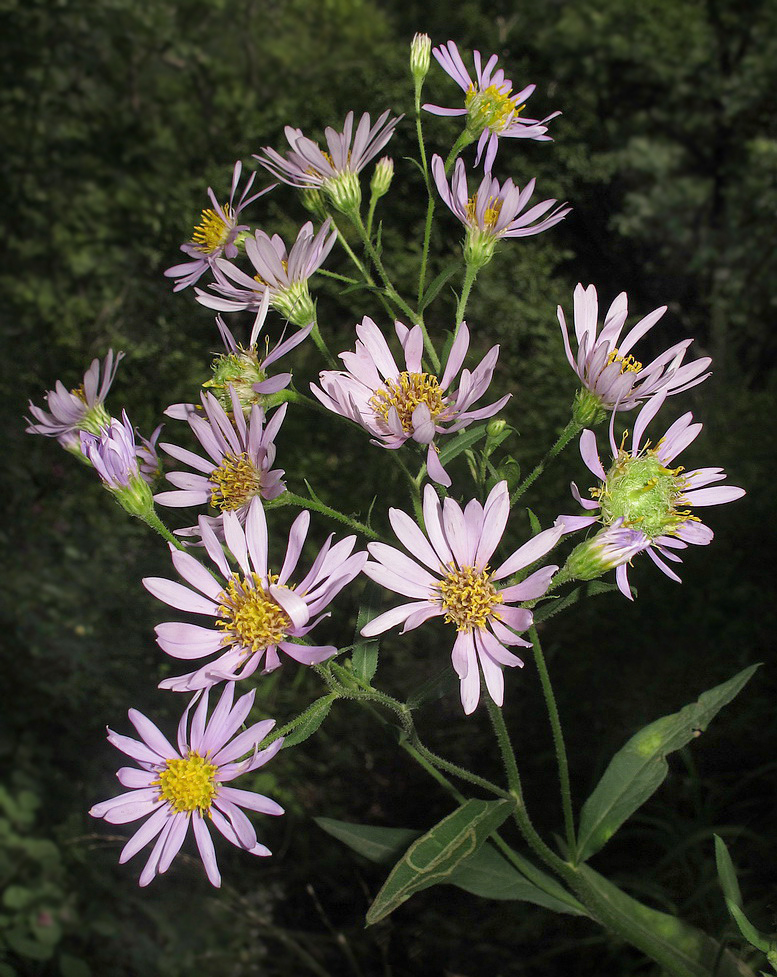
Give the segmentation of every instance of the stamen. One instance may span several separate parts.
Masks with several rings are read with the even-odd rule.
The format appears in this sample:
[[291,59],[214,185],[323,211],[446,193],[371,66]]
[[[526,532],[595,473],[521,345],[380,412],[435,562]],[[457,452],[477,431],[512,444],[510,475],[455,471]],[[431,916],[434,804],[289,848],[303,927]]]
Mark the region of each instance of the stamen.
[[447,575],[437,586],[440,592],[442,604],[446,611],[445,622],[454,623],[459,631],[470,632],[475,628],[484,628],[496,605],[503,603],[504,599],[502,595],[491,582],[488,566],[479,572],[474,566],[453,567]]
[[200,224],[193,230],[192,241],[196,249],[204,254],[211,254],[227,243],[234,219],[234,215],[228,205],[222,207],[227,223],[214,209],[207,209],[202,211]]
[[[499,198],[490,197],[483,216],[483,230],[494,230],[500,215],[503,203]],[[466,209],[467,221],[472,225],[479,226],[476,214],[477,206],[478,196],[476,192],[468,201]]]
[[[218,598],[220,605],[219,610],[222,620],[216,620],[216,626],[224,629],[225,644],[234,641],[242,646],[248,654],[263,650],[285,639],[292,622],[286,613],[266,592],[259,576],[253,572],[250,577],[241,579],[233,576]],[[273,584],[278,578],[270,574],[269,581]]]
[[628,372],[639,373],[642,369],[642,363],[638,361],[630,354],[622,358],[618,353],[618,349],[614,348],[609,354],[604,367],[611,365],[614,362],[620,364],[620,370],[622,374]]
[[167,801],[175,813],[198,811],[203,814],[209,810],[216,795],[218,786],[214,780],[219,767],[208,762],[206,758],[195,752],[190,752],[185,759],[167,759],[165,769],[161,770],[157,779],[151,783],[159,788],[160,799]]
[[226,454],[221,464],[208,476],[212,486],[210,504],[222,511],[233,511],[240,508],[261,491],[261,472],[254,465],[244,451],[241,455]]
[[465,97],[465,106],[468,111],[469,126],[476,131],[481,131],[487,128],[496,132],[501,131],[509,125],[515,115],[522,111],[525,105],[517,106],[517,97],[511,96],[512,88],[505,91],[496,85],[492,85],[482,90],[478,90],[474,85],[470,85]]
[[446,399],[436,377],[429,374],[403,372],[394,380],[385,380],[385,387],[375,392],[369,403],[376,416],[387,422],[389,413],[392,407],[396,408],[403,431],[410,434],[413,430],[412,417],[414,410],[421,404],[427,404],[433,420],[446,409]]

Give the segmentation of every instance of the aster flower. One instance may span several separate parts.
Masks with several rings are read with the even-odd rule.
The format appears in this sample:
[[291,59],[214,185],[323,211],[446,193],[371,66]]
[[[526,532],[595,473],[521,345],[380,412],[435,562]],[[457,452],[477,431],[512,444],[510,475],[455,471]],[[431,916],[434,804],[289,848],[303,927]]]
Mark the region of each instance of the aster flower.
[[671,394],[679,393],[700,383],[709,376],[710,357],[704,357],[683,366],[682,361],[693,340],[688,339],[674,345],[644,366],[631,355],[632,348],[659,320],[666,312],[667,306],[659,307],[642,319],[620,341],[620,336],[628,314],[626,292],[620,293],[610,306],[600,332],[598,326],[598,299],[595,287],[591,284],[585,289],[579,283],[574,290],[574,322],[578,348],[577,357],[573,357],[563,310],[559,305],[557,312],[568,361],[586,390],[590,392],[599,408],[628,410],[662,391]]
[[546,123],[561,113],[555,112],[540,121],[521,117],[520,113],[537,86],[529,85],[516,94],[512,95],[512,83],[501,68],[497,69],[498,55],[492,55],[483,68],[479,51],[473,52],[477,82],[473,81],[453,40],[444,45],[433,49],[432,53],[442,68],[465,91],[465,108],[447,108],[431,104],[424,104],[423,108],[433,114],[444,116],[467,116],[466,127],[473,138],[478,138],[476,166],[485,152],[484,170],[490,173],[497,151],[499,138],[529,138],[538,141],[549,141]]
[[409,329],[400,322],[395,323],[396,332],[403,349],[406,369],[400,370],[382,334],[372,319],[366,316],[356,328],[358,339],[354,352],[340,353],[347,371],[325,371],[320,374],[321,389],[311,384],[312,393],[329,409],[357,423],[373,435],[373,443],[395,450],[411,439],[421,444],[428,444],[427,467],[430,477],[447,487],[452,482],[441,464],[433,441],[436,435],[458,432],[474,421],[493,416],[508,402],[510,394],[487,406],[474,410],[469,409],[488,389],[499,354],[499,345],[493,346],[473,372],[463,369],[457,390],[450,387],[460,370],[469,346],[469,333],[466,323],[462,323],[450,351],[442,378],[422,372],[423,339],[420,325]]
[[208,691],[202,694],[189,727],[189,715],[194,699],[186,709],[178,726],[177,750],[148,718],[132,708],[128,715],[141,740],[108,731],[108,741],[134,760],[138,767],[123,767],[116,773],[120,783],[129,791],[94,806],[89,813],[112,824],[126,824],[150,815],[123,848],[119,861],[122,865],[156,838],[156,842],[139,879],[140,886],[147,886],[156,875],[166,872],[185,840],[190,825],[209,881],[215,886],[222,884],[208,822],[232,844],[256,856],[269,856],[272,852],[257,841],[256,832],[243,809],[270,815],[283,815],[283,807],[261,794],[227,786],[238,776],[260,768],[278,752],[284,740],[278,737],[266,750],[257,750],[276,722],[268,719],[239,732],[254,703],[255,690],[234,701],[234,683],[228,682],[208,720]]
[[358,174],[387,144],[402,116],[392,118],[386,110],[372,126],[368,112],[363,114],[354,134],[353,130],[354,112],[347,114],[342,134],[327,126],[325,133],[328,151],[323,151],[316,142],[304,136],[301,130],[290,127],[285,127],[285,134],[291,149],[285,158],[269,147],[262,148],[263,156],[255,156],[259,163],[278,179],[294,187],[321,189],[338,209],[346,212],[358,209],[362,197]]
[[[221,512],[234,511],[241,522],[245,521],[250,503],[255,498],[274,499],[284,492],[283,470],[271,469],[276,453],[274,441],[286,415],[287,405],[283,404],[265,425],[265,411],[255,404],[247,422],[237,394],[230,386],[232,409],[231,417],[211,393],[202,392],[202,413],[190,412],[186,418],[195,435],[209,456],[205,458],[177,445],[165,443],[160,446],[173,458],[195,469],[197,473],[185,472],[169,472],[167,478],[178,490],[159,493],[154,500],[161,505],[172,507],[185,507],[209,504]],[[185,536],[197,531],[197,527],[181,531]]]
[[635,550],[616,568],[616,581],[622,593],[632,600],[627,573],[627,560],[642,548],[667,577],[679,582],[680,578],[664,561],[683,562],[675,551],[685,549],[689,544],[706,545],[712,541],[713,533],[693,512],[694,508],[723,504],[743,497],[745,490],[734,486],[706,487],[727,477],[721,468],[705,468],[687,471],[682,467],[669,467],[679,453],[694,441],[703,428],[688,411],[671,425],[653,448],[643,437],[647,428],[665,401],[669,391],[662,390],[644,405],[636,419],[630,452],[616,444],[613,433],[614,413],[610,427],[610,443],[613,459],[611,467],[605,472],[598,452],[594,433],[590,429],[582,432],[579,450],[588,468],[599,480],[599,486],[591,490],[592,499],[585,499],[572,482],[573,495],[583,508],[592,513],[587,516],[562,516],[568,531],[600,522],[606,529],[616,529],[640,534],[630,538],[629,545]]
[[204,549],[218,570],[219,580],[189,554],[171,548],[173,564],[187,585],[160,578],[147,578],[142,581],[151,594],[177,609],[206,615],[214,619],[210,627],[174,622],[157,625],[156,632],[160,648],[172,657],[190,660],[219,655],[215,660],[201,666],[197,671],[161,682],[160,687],[180,691],[191,691],[210,686],[222,680],[230,681],[251,676],[263,662],[263,675],[281,666],[279,651],[305,665],[317,664],[336,654],[337,648],[297,643],[294,639],[303,638],[327,615],[321,613],[338,593],[359,574],[367,558],[367,553],[352,553],[356,538],[352,535],[333,545],[330,535],[307,574],[297,584],[291,583],[309,529],[310,515],[305,509],[291,526],[286,556],[278,574],[268,568],[268,541],[265,515],[260,501],[256,498],[250,506],[244,530],[235,512],[223,512],[223,529],[227,547],[238,563],[239,572],[232,572],[216,535],[204,519],[199,520]]
[[464,162],[458,158],[450,187],[446,179],[444,164],[440,156],[436,154],[432,160],[432,170],[438,191],[444,202],[466,228],[464,251],[466,263],[481,267],[490,261],[498,240],[505,237],[524,237],[538,234],[560,222],[572,209],[561,204],[540,220],[556,203],[555,199],[544,200],[525,211],[534,191],[535,180],[531,179],[522,191],[509,179],[502,185],[487,172],[475,194],[470,198]]
[[323,263],[334,245],[336,238],[336,231],[329,235],[330,222],[328,219],[314,236],[312,223],[308,222],[302,227],[289,253],[279,235],[271,237],[259,230],[245,241],[246,254],[257,274],[252,278],[225,259],[217,259],[217,281],[210,286],[218,295],[212,295],[196,288],[197,300],[207,307],[222,311],[255,310],[261,308],[263,297],[266,291],[270,294],[269,304],[295,325],[305,326],[314,321],[315,312],[308,288],[308,280]]
[[422,502],[426,536],[407,513],[397,509],[389,509],[390,522],[398,539],[413,558],[384,543],[369,543],[368,550],[375,562],[367,562],[363,572],[378,584],[414,600],[381,614],[363,628],[361,634],[370,638],[404,622],[403,634],[432,618],[444,616],[446,623],[454,624],[457,631],[451,659],[461,684],[461,699],[466,715],[474,711],[480,697],[480,665],[490,696],[499,707],[503,704],[504,684],[502,666],[515,667],[524,663],[505,646],[532,646],[516,634],[532,626],[532,611],[512,605],[543,596],[558,566],[547,566],[533,572],[520,583],[500,589],[495,584],[536,562],[554,547],[565,530],[562,524],[546,530],[523,545],[493,571],[487,566],[504,533],[509,513],[509,493],[506,481],[499,482],[491,491],[484,506],[472,499],[463,510],[451,497],[441,503],[433,487],[427,484]]
[[252,172],[237,203],[235,197],[242,170],[242,161],[237,161],[234,167],[229,202],[220,206],[212,189],[208,187],[208,195],[213,207],[202,211],[200,224],[195,228],[191,240],[181,245],[180,250],[194,260],[170,267],[164,272],[165,276],[176,279],[174,291],[179,291],[197,282],[219,257],[235,258],[238,253],[236,239],[240,233],[248,230],[250,225],[238,224],[240,212],[251,203],[274,188],[275,184],[249,196],[256,174]]
[[164,425],[160,424],[154,430],[148,440],[135,431],[141,444],[136,444],[135,451],[141,477],[151,486],[161,476],[161,464],[157,450],[157,442]]
[[110,424],[111,417],[102,405],[114,380],[118,364],[125,354],[121,351],[115,356],[110,349],[102,365],[98,357],[94,359],[86,373],[80,386],[69,391],[58,380],[54,390],[47,392],[46,398],[50,413],[29,403],[30,412],[37,423],[30,423],[25,432],[57,438],[61,445],[75,454],[81,455],[80,431],[85,431],[98,436],[103,427]]

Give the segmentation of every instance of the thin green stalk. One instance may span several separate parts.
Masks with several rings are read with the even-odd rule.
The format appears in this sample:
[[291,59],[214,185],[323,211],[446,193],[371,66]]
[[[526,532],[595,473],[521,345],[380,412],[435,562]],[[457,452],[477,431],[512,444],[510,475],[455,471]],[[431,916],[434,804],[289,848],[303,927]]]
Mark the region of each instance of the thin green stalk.
[[326,360],[329,365],[337,370],[338,365],[321,334],[318,325],[317,320],[314,320],[311,335],[315,344]]
[[317,500],[304,498],[286,490],[275,502],[275,506],[265,506],[269,508],[288,504],[318,512],[342,523],[372,540],[382,541],[383,537],[368,526],[336,510]]
[[387,295],[408,317],[414,324],[418,318],[417,314],[399,294],[394,286],[385,269],[380,256],[374,246],[365,226],[360,213],[356,212],[352,215],[352,220],[359,233],[372,262],[382,281]]
[[571,419],[564,428],[556,442],[535,468],[514,491],[511,497],[511,505],[516,502],[544,471],[548,464],[563,451],[568,444],[582,429],[578,421]]
[[423,173],[428,196],[428,202],[418,286],[418,305],[420,308],[425,286],[428,256],[435,203],[430,183],[428,165],[422,131],[420,100],[421,87],[417,84],[415,95],[416,128]]
[[399,449],[390,451],[391,457],[399,467],[406,477],[410,490],[410,495],[416,518],[419,525],[423,526],[423,516],[420,491],[420,483],[418,479],[414,478],[402,459],[399,454]]
[[152,508],[143,518],[145,522],[168,542],[175,546],[178,550],[185,550],[186,548],[182,541],[169,530],[161,520]]
[[510,799],[513,795],[492,782],[439,756],[422,744],[416,735],[411,741],[411,745],[416,749],[421,756],[438,769],[444,770],[454,776],[501,798]]
[[[373,277],[363,263],[355,253],[349,244],[345,236],[336,223],[331,214],[329,214],[332,228],[337,232],[338,240],[352,261],[359,271],[366,284],[377,290],[377,286]],[[384,308],[390,316],[394,317],[394,312],[391,308],[385,297],[382,293],[378,292],[379,299]]]
[[471,264],[466,264],[465,276],[457,308],[456,314],[455,337],[464,319],[464,314],[471,289],[477,277],[478,271],[478,266]]
[[577,860],[577,844],[574,821],[567,755],[560,718],[547,667],[536,628],[532,626],[530,630],[530,636],[533,646],[533,652],[544,695],[552,732],[557,762],[566,836],[570,859],[574,865]]

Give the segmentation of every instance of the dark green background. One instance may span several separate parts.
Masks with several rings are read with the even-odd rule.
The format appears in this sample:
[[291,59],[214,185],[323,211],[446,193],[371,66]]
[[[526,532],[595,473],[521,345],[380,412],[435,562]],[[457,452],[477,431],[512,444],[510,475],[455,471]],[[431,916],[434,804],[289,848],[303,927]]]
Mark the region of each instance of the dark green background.
[[[286,123],[317,137],[351,110],[413,112],[406,56],[414,30],[499,56],[516,85],[537,82],[531,114],[562,110],[550,142],[502,144],[494,172],[522,183],[536,175],[539,195],[569,200],[574,210],[562,224],[538,238],[507,242],[480,278],[468,310],[475,354],[502,344],[495,387],[514,392],[505,415],[521,434],[509,449],[528,470],[565,422],[575,386],[563,354],[554,310],[559,301],[569,313],[575,282],[596,283],[603,305],[626,288],[634,316],[668,303],[669,312],[640,349],[642,359],[689,335],[714,359],[714,377],[661,411],[669,419],[690,407],[706,427],[682,463],[723,466],[748,497],[707,513],[717,538],[708,550],[689,551],[679,586],[641,560],[631,573],[640,595],[633,607],[616,594],[600,598],[543,631],[570,747],[575,798],[584,800],[613,751],[639,726],[681,706],[754,660],[766,665],[698,743],[672,761],[669,781],[594,863],[641,899],[689,918],[718,936],[732,933],[714,876],[711,833],[722,833],[730,844],[751,918],[765,931],[775,928],[774,593],[775,375],[777,3],[772,0],[563,0],[530,4],[464,2],[442,15],[428,4],[348,0],[98,0],[88,3],[1,0],[0,7],[3,239],[0,285],[3,338],[3,653],[0,806],[0,955],[6,975],[288,975],[518,975],[651,973],[650,966],[582,921],[560,920],[525,904],[487,903],[448,887],[423,892],[377,928],[363,930],[363,913],[385,874],[352,855],[313,825],[315,815],[424,828],[449,811],[449,802],[356,707],[339,704],[322,730],[298,750],[285,751],[252,782],[288,807],[283,820],[256,819],[275,857],[263,862],[219,846],[225,889],[213,894],[192,850],[144,892],[134,884],[141,865],[117,866],[122,832],[87,818],[88,806],[116,792],[117,753],[103,740],[106,723],[126,733],[130,705],[172,724],[181,701],[154,688],[167,666],[152,637],[163,612],[140,586],[140,576],[168,572],[168,555],[140,524],[131,524],[86,470],[47,439],[25,435],[23,414],[60,377],[69,388],[108,347],[127,350],[107,406],[149,433],[169,403],[193,398],[217,343],[212,315],[162,277],[197,220],[209,184],[223,197],[234,161],[269,145],[282,149]],[[358,434],[295,409],[284,426],[278,461],[297,492],[307,476],[320,494],[364,513],[376,494],[375,520],[383,522],[386,504],[407,504],[383,454]],[[534,668],[508,676],[507,718],[516,741],[530,808],[546,833],[560,829],[552,751]],[[411,293],[424,215],[409,118],[387,148],[397,165],[383,238],[388,265]],[[418,723],[431,745],[496,777],[499,769],[483,715],[463,718],[455,694],[418,712]],[[386,639],[380,677],[389,691],[408,692],[446,660],[451,635],[430,625],[411,639]],[[381,309],[363,292],[339,300],[329,281],[315,280],[321,328],[334,350],[352,347],[354,322]],[[316,677],[288,665],[263,682],[262,711],[286,721],[317,693]],[[545,521],[571,508],[567,480],[585,477],[574,448],[527,501]],[[307,216],[292,191],[282,188],[262,199],[248,217],[289,240]],[[433,241],[432,275],[449,262],[461,229],[446,211]],[[347,644],[358,594],[350,591],[321,633]],[[433,63],[425,98],[457,105],[461,92]],[[312,343],[294,354],[295,381],[302,391],[322,366]],[[445,289],[427,318],[437,338],[452,324],[454,294]],[[429,149],[446,153],[459,123],[428,118]],[[526,516],[516,511],[509,529],[516,544],[528,534]],[[289,514],[274,517],[274,552],[279,555]],[[348,274],[345,257],[336,252],[327,266]],[[169,421],[165,437],[184,438],[180,425]],[[316,543],[335,527],[315,521]]]

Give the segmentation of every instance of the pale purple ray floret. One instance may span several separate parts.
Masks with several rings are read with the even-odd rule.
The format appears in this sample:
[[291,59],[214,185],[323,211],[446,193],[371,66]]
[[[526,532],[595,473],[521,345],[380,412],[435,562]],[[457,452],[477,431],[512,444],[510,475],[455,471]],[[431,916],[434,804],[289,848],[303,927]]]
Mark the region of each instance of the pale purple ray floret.
[[434,48],[432,52],[440,65],[465,93],[465,108],[448,108],[426,103],[423,108],[433,114],[444,116],[467,116],[467,128],[478,140],[476,166],[485,152],[484,169],[490,173],[497,151],[499,138],[526,138],[546,142],[552,138],[547,135],[547,123],[561,113],[555,112],[541,120],[525,118],[519,114],[537,86],[530,84],[516,94],[512,95],[512,83],[501,68],[497,68],[498,58],[495,53],[482,66],[480,51],[473,51],[476,78],[474,82],[454,42],[450,41],[445,45]]
[[133,708],[128,715],[141,740],[108,731],[109,742],[134,760],[138,767],[123,767],[116,773],[120,783],[129,791],[94,806],[89,813],[112,824],[124,824],[148,817],[124,846],[119,860],[122,865],[154,840],[156,841],[139,879],[140,886],[147,886],[156,875],[166,872],[185,840],[190,825],[209,881],[215,886],[222,884],[213,842],[207,824],[211,824],[232,844],[256,856],[270,856],[269,849],[257,841],[256,832],[243,809],[270,815],[283,815],[283,807],[262,794],[228,786],[236,777],[260,768],[277,753],[283,742],[282,736],[262,751],[257,748],[275,725],[275,720],[263,720],[239,732],[251,710],[256,692],[252,691],[234,701],[234,682],[226,685],[208,720],[208,690],[201,696],[189,725],[189,714],[196,700],[196,696],[185,710],[179,724],[176,749],[152,721]]
[[393,532],[412,557],[384,543],[370,543],[367,548],[374,561],[367,562],[363,572],[381,586],[413,599],[378,616],[361,630],[364,636],[373,637],[399,624],[404,624],[402,633],[416,628],[431,618],[445,616],[445,622],[454,624],[458,632],[452,650],[452,662],[461,684],[461,699],[466,715],[474,711],[480,697],[480,669],[492,700],[501,707],[504,695],[503,667],[522,666],[522,660],[507,650],[507,646],[532,646],[515,632],[523,632],[533,624],[532,611],[515,605],[543,596],[558,566],[543,566],[515,585],[499,588],[495,585],[531,565],[551,551],[566,530],[562,523],[540,533],[519,548],[492,572],[488,565],[505,531],[510,509],[508,485],[502,480],[492,489],[484,506],[472,499],[463,509],[450,497],[441,503],[433,487],[427,484],[422,502],[426,535],[409,515],[397,508],[388,510]]
[[99,436],[82,431],[80,435],[82,453],[90,462],[104,483],[111,489],[120,489],[129,487],[132,482],[145,477],[141,473],[137,447],[135,441],[135,434],[125,410],[120,421],[113,418],[108,426],[104,427]]
[[205,615],[214,620],[210,626],[171,622],[156,626],[158,645],[171,657],[188,660],[217,657],[188,674],[165,680],[159,686],[176,691],[194,691],[224,680],[231,681],[250,676],[263,664],[263,675],[281,666],[280,652],[305,665],[317,664],[336,654],[337,648],[300,643],[327,614],[323,612],[336,595],[361,572],[368,555],[364,552],[353,553],[356,537],[351,534],[334,545],[330,534],[307,574],[296,584],[292,582],[311,521],[308,510],[302,512],[291,526],[285,558],[278,573],[268,567],[268,540],[265,516],[260,500],[252,500],[244,528],[234,512],[223,513],[223,531],[227,549],[237,561],[238,571],[231,569],[218,538],[206,521],[200,518],[200,532],[206,552],[218,571],[217,577],[191,555],[171,547],[172,562],[186,584],[162,578],[144,578],[143,584],[154,596],[178,610]]
[[568,532],[598,523],[605,527],[639,534],[642,541],[630,535],[623,550],[624,560],[616,568],[616,582],[624,596],[632,600],[627,571],[628,561],[643,549],[663,573],[679,583],[681,578],[664,561],[682,563],[676,551],[685,549],[689,545],[709,545],[714,534],[693,511],[697,508],[728,503],[744,496],[745,490],[735,486],[707,486],[727,478],[722,468],[704,468],[686,471],[681,467],[669,467],[679,454],[694,441],[702,429],[702,424],[693,422],[692,412],[685,413],[671,425],[653,448],[644,437],[647,428],[668,396],[667,390],[662,390],[643,406],[635,421],[631,452],[617,444],[614,435],[614,412],[611,421],[609,438],[613,461],[606,472],[598,452],[595,433],[590,430],[583,431],[580,440],[580,453],[587,467],[599,480],[599,486],[591,490],[592,499],[582,496],[576,484],[571,485],[573,496],[591,515],[562,517]]
[[287,126],[284,131],[291,149],[284,157],[270,147],[263,147],[262,154],[254,156],[274,177],[296,188],[326,188],[328,182],[336,180],[344,174],[358,174],[387,144],[402,116],[391,118],[388,109],[372,124],[368,113],[363,114],[354,133],[353,129],[354,115],[352,111],[347,114],[342,133],[330,127],[325,128],[327,151],[322,150],[316,142],[302,134],[301,130]]
[[604,408],[627,410],[662,391],[671,394],[680,393],[700,383],[710,375],[711,358],[705,356],[683,366],[684,355],[694,340],[687,339],[672,346],[644,367],[630,354],[635,345],[659,320],[667,310],[666,306],[659,307],[639,321],[621,341],[620,337],[628,314],[626,292],[620,293],[610,306],[600,332],[598,322],[598,300],[595,286],[578,284],[574,292],[574,325],[578,349],[576,357],[572,352],[564,313],[559,305],[557,312],[568,361],[585,388],[595,395]]
[[[247,421],[234,387],[229,387],[233,409],[229,416],[212,393],[202,392],[202,411],[187,413],[186,419],[198,440],[207,453],[207,458],[173,444],[164,443],[159,446],[173,458],[195,469],[195,473],[178,471],[167,473],[167,480],[177,487],[175,491],[162,492],[154,497],[158,504],[171,507],[185,507],[210,504],[222,514],[227,511],[234,512],[244,523],[251,500],[258,497],[268,500],[276,498],[285,491],[284,470],[271,468],[276,456],[275,440],[286,414],[286,403],[277,409],[266,423],[265,412],[259,405],[253,406]],[[197,526],[181,532],[186,535],[197,531]]]
[[196,283],[219,257],[235,258],[239,252],[235,242],[240,233],[249,229],[249,225],[238,223],[240,212],[257,199],[274,188],[276,183],[249,196],[256,174],[252,172],[236,204],[235,198],[242,170],[242,161],[237,161],[234,166],[229,202],[221,206],[212,189],[208,187],[208,195],[213,207],[203,211],[201,222],[194,230],[192,240],[181,245],[180,249],[193,260],[167,268],[164,275],[177,280],[173,291],[178,291]]
[[466,170],[463,160],[457,159],[450,187],[447,182],[443,160],[438,154],[432,158],[432,170],[438,191],[446,205],[469,230],[490,236],[496,239],[503,237],[523,237],[537,234],[557,224],[572,210],[563,203],[551,211],[557,199],[547,199],[526,210],[534,191],[536,181],[532,178],[522,190],[508,178],[502,185],[487,171],[474,195],[469,195]]
[[253,278],[225,259],[216,260],[216,281],[210,286],[215,295],[196,288],[197,301],[206,306],[219,311],[257,310],[261,308],[263,297],[267,290],[270,294],[270,304],[297,325],[306,325],[314,319],[314,313],[308,290],[307,281],[323,263],[334,245],[337,232],[329,233],[331,223],[328,218],[315,235],[312,223],[308,222],[300,229],[296,241],[289,252],[279,235],[269,236],[259,229],[245,241],[246,254],[256,273]]
[[[400,322],[394,324],[402,348],[405,362],[404,370],[399,368],[385,339],[373,320],[366,316],[356,328],[358,339],[354,351],[340,354],[347,371],[325,371],[320,374],[320,388],[311,383],[312,392],[328,409],[350,419],[364,428],[373,436],[373,443],[396,450],[409,440],[428,445],[427,466],[430,477],[448,487],[452,482],[440,462],[434,440],[437,435],[457,432],[474,421],[493,416],[508,402],[510,393],[488,406],[472,410],[474,403],[484,395],[491,381],[499,353],[499,346],[495,344],[472,372],[461,369],[469,346],[469,333],[466,323],[462,323],[452,346],[441,379],[422,371],[423,335],[419,325],[409,329]],[[452,385],[461,370],[458,387]]]
[[62,446],[76,453],[81,451],[80,432],[85,431],[98,436],[103,427],[111,423],[111,418],[103,406],[105,399],[114,380],[117,368],[125,353],[120,352],[115,355],[110,349],[102,364],[98,358],[94,359],[85,374],[81,385],[70,391],[58,380],[55,389],[45,394],[50,413],[29,403],[29,409],[35,422],[26,427],[26,432],[57,438]]

